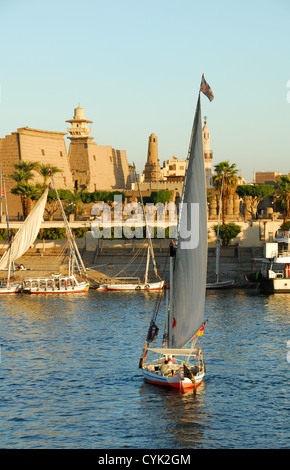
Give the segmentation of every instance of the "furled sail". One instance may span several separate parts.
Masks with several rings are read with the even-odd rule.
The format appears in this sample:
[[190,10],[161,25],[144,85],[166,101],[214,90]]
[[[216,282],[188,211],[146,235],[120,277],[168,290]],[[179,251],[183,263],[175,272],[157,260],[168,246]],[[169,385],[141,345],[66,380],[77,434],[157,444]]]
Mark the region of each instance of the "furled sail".
[[207,217],[206,194],[204,161],[200,103],[200,94],[197,104],[189,150],[188,163],[180,221],[173,270],[173,280],[169,320],[168,343],[168,348],[181,348],[186,345],[202,325],[204,317],[207,259]]
[[3,255],[0,261],[0,271],[8,268],[9,263],[11,263],[23,255],[28,249],[35,240],[37,236],[43,219],[43,215],[45,208],[48,192],[47,188],[35,206],[29,214],[25,220],[23,224],[16,234],[13,241],[9,247]]

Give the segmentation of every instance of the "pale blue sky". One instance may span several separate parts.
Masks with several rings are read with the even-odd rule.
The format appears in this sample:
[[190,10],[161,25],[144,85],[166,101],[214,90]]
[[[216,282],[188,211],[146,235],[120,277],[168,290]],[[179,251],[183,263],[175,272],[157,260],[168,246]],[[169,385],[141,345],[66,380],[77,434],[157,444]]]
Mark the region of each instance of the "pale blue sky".
[[202,73],[212,88],[215,98],[211,103],[202,96],[202,114],[207,116],[214,156],[213,164],[226,160],[236,164],[242,175],[252,182],[253,170],[290,172],[290,104],[287,100],[287,83],[290,77],[290,4],[288,0],[199,1],[193,0],[145,0],[88,0],[84,2],[72,0],[52,0],[48,2],[40,0],[0,0],[0,81],[1,91],[0,114],[0,138],[23,126],[56,131],[67,131],[65,120],[73,118],[73,109],[80,104],[85,110],[86,118],[93,121],[92,134],[98,144],[126,150],[129,163],[135,162],[139,172],[143,170],[147,155],[148,136],[153,132],[157,134],[160,161],[176,156],[180,158],[186,157],[198,92]]

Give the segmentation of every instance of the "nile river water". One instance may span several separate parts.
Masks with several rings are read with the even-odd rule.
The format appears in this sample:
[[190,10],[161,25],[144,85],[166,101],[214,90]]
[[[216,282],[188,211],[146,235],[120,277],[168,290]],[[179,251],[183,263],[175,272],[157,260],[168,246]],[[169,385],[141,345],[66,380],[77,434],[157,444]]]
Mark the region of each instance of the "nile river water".
[[[208,320],[202,342],[207,370],[206,378],[195,397],[191,391],[184,394],[159,388],[144,382],[138,364],[157,294],[147,293],[90,292],[82,295],[44,296],[17,295],[1,296],[0,329],[1,356],[0,373],[0,448],[19,449],[39,448],[134,449],[227,449],[289,448],[290,440],[289,412],[290,332],[290,295],[261,296],[251,292],[233,290],[225,292],[209,292],[206,297],[206,316]],[[162,331],[162,305],[159,324]]]

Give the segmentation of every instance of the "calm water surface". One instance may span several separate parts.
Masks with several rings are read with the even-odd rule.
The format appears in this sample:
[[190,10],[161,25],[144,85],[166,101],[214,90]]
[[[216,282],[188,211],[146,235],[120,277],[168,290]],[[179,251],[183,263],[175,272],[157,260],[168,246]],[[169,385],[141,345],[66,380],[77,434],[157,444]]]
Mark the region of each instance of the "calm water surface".
[[289,448],[290,441],[289,402],[289,380],[290,364],[287,360],[290,343],[290,295],[262,296],[235,290],[226,292],[209,293],[206,297],[206,318],[209,318],[202,341],[207,369],[206,379],[195,398],[191,391],[184,394],[165,390],[145,383],[138,366],[143,344],[157,296],[153,293],[90,292],[79,296],[30,296],[26,295],[0,296],[0,329],[1,356],[0,373],[0,448],[71,448],[134,449]]

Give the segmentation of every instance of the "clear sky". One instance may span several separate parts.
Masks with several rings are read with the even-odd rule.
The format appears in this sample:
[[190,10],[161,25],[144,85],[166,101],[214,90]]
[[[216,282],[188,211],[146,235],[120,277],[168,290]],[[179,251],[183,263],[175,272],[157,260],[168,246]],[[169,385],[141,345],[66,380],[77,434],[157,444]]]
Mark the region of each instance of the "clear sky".
[[215,98],[211,103],[202,95],[202,114],[207,117],[214,157],[213,165],[225,160],[236,163],[240,173],[251,183],[254,171],[273,171],[290,172],[290,0],[245,0],[241,1],[211,0],[204,2],[193,0],[88,0],[84,1],[68,0],[0,0],[0,88],[0,138],[24,126],[40,129],[65,132],[67,127],[65,120],[73,118],[73,109],[79,105],[85,109],[86,118],[93,121],[91,134],[99,144],[126,150],[129,163],[135,162],[138,173],[143,170],[147,157],[148,137],[153,132],[157,135],[160,161],[176,156],[180,158],[186,157],[202,72],[212,88]]

